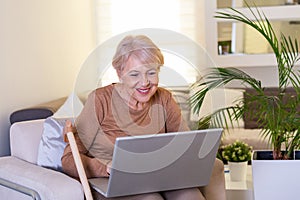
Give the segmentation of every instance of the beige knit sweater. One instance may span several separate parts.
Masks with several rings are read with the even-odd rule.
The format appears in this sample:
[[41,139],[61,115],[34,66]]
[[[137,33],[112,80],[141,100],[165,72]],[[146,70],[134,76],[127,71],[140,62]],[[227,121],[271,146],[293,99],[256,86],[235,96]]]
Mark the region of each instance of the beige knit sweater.
[[[81,113],[77,118],[75,124],[78,134],[75,134],[76,141],[81,155],[82,161],[88,177],[95,177],[108,176],[106,169],[107,163],[112,160],[114,144],[117,137],[146,134],[154,134],[179,131],[184,131],[189,129],[183,120],[181,115],[181,111],[179,107],[168,90],[162,88],[158,88],[157,92],[153,95],[148,103],[143,110],[134,110],[130,108],[115,89],[115,84],[97,89],[90,94]],[[71,176],[78,177],[76,169],[69,145],[67,145],[62,158],[62,163],[64,171]]]

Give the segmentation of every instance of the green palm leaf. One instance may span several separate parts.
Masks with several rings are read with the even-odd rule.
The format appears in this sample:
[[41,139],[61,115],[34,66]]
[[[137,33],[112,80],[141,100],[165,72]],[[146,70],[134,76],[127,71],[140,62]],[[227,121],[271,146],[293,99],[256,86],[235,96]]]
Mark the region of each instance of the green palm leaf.
[[[260,81],[252,77],[241,70],[234,68],[213,68],[191,87],[196,91],[189,100],[194,113],[198,114],[206,96],[210,91],[216,88],[224,87],[233,81],[237,81],[246,88],[251,88],[255,90],[256,94],[247,94],[248,101],[243,103],[243,99],[239,99],[231,106],[219,109],[199,120],[199,128],[218,127],[223,127],[227,128],[234,123],[231,122],[241,119],[246,112],[251,118],[256,119],[262,130],[262,137],[268,138],[273,145],[275,154],[280,152],[282,144],[284,144],[288,153],[282,157],[287,158],[295,148],[300,148],[300,114],[297,112],[300,107],[300,72],[295,69],[295,64],[300,60],[298,44],[297,40],[285,35],[281,34],[279,40],[272,27],[272,25],[263,12],[259,11],[256,7],[253,9],[245,2],[254,20],[249,19],[246,15],[234,8],[229,8],[229,12],[217,12],[216,18],[235,20],[241,22],[250,26],[260,33],[268,42],[272,49],[276,58],[278,75],[278,91],[273,95],[266,95]],[[297,96],[292,96],[286,99],[284,95],[288,87],[292,86]],[[255,113],[252,109],[254,104],[256,106]]]

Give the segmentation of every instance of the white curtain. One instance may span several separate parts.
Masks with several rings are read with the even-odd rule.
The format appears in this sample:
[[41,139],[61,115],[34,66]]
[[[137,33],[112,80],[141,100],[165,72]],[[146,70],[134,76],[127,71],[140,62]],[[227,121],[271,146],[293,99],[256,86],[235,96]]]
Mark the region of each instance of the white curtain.
[[197,21],[199,21],[197,13],[197,7],[199,0],[95,0],[95,6],[97,34],[97,39],[99,44],[111,37],[117,34],[127,31],[140,28],[162,28],[172,30],[183,34],[189,37],[193,40],[197,41],[197,30],[199,30]]
[[[199,24],[199,4],[200,0],[95,0],[96,26],[98,45],[115,35],[128,31],[141,28],[158,28],[167,29],[178,32],[197,42],[199,35],[199,29],[202,28]],[[175,55],[165,53],[165,64],[172,67],[172,69],[183,76],[189,84],[193,83],[197,78],[198,74],[195,69]],[[113,69],[109,68],[102,78],[102,84],[104,85],[109,84],[112,80],[117,81],[117,77]]]

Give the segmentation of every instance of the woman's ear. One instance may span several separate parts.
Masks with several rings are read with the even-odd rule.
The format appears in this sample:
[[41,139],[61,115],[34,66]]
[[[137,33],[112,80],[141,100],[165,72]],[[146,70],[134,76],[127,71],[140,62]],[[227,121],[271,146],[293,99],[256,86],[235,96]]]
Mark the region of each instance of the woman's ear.
[[117,74],[119,79],[121,79],[122,72],[120,68],[118,68],[117,70],[116,68],[116,72]]
[[116,71],[118,76],[119,82],[122,83],[123,82],[122,77],[123,73],[122,75],[122,70],[121,69],[117,69]]

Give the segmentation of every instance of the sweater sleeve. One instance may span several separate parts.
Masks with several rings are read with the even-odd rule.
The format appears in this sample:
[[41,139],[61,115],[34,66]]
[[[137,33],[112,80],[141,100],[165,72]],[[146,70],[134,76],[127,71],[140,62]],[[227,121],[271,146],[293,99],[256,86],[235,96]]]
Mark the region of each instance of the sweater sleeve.
[[91,147],[96,136],[100,128],[98,117],[96,113],[96,95],[94,90],[88,97],[88,98],[80,114],[76,119],[75,124],[79,137],[82,143],[88,151]]
[[[88,152],[80,140],[77,133],[76,135],[75,133],[75,139],[79,152],[87,178],[102,177],[108,177],[107,168],[106,164],[103,163],[97,159],[89,155]],[[75,163],[71,150],[70,146],[68,143],[67,146],[66,145],[61,161],[62,159],[62,167],[64,172],[70,176],[74,178],[79,178],[79,176]]]
[[164,104],[166,111],[166,132],[189,131],[187,130],[190,130],[182,116],[180,107],[172,96],[172,94],[168,92],[168,93],[166,96],[166,101]]
[[[80,115],[77,118],[75,124],[77,131],[75,138],[81,158],[84,167],[88,178],[108,176],[106,169],[107,169],[106,162],[102,162],[98,159],[93,156],[95,155],[90,155],[89,150],[92,146],[96,136],[102,131],[99,124],[98,118],[96,114],[95,101],[95,92],[92,92],[89,96]],[[62,165],[64,172],[73,177],[78,179],[78,174],[72,154],[71,149],[69,143],[65,149],[62,158]]]

